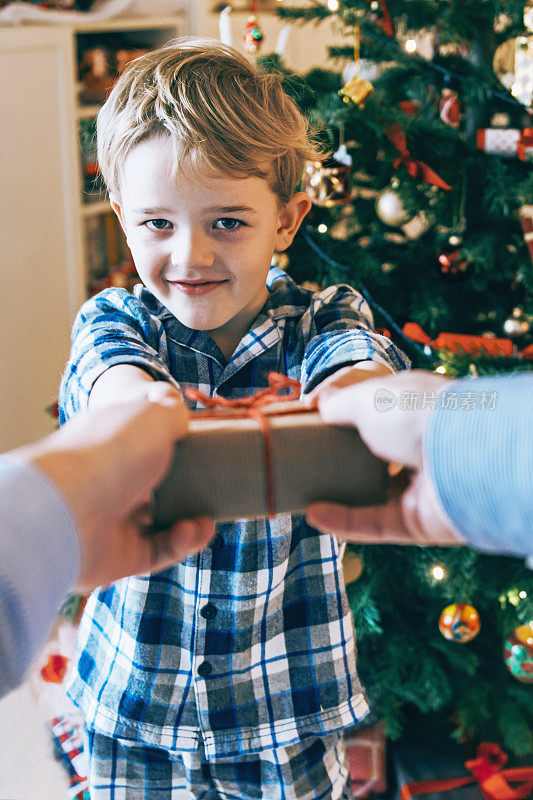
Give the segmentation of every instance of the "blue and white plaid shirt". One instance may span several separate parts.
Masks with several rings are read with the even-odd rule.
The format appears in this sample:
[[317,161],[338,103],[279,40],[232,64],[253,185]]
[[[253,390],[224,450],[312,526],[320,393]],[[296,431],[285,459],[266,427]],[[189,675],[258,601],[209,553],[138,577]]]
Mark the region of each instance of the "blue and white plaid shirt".
[[[88,727],[112,737],[148,743],[170,750],[194,750],[202,739],[207,757],[226,757],[289,744],[308,734],[323,736],[360,721],[369,709],[356,674],[354,632],[342,576],[341,551],[336,539],[309,527],[302,516],[279,515],[275,518],[219,524],[211,546],[164,572],[122,580],[91,595],[80,627],[76,669],[69,695],[83,709]],[[228,363],[207,332],[188,330],[142,285],[135,287],[134,297],[121,289],[108,289],[85,303],[75,322],[71,357],[62,382],[60,400],[62,421],[86,406],[93,383],[107,368],[120,363],[137,364],[156,378],[199,388],[206,394],[234,398],[267,386],[267,374],[273,370],[301,380],[304,389],[316,383],[337,366],[373,359],[395,370],[407,368],[407,358],[385,337],[374,333],[371,312],[362,297],[349,286],[334,286],[317,293],[299,287],[281,269],[270,268],[267,281],[270,297]]]

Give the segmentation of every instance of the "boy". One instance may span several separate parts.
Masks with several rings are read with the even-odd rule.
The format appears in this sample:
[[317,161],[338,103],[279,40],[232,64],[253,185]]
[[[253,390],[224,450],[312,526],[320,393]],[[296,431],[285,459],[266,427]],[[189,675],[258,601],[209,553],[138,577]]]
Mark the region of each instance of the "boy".
[[[373,334],[370,310],[355,291],[343,285],[315,293],[300,288],[280,269],[269,269],[273,252],[287,249],[311,204],[307,194],[295,191],[305,159],[321,158],[309,140],[305,120],[283,91],[278,76],[259,74],[238,52],[210,40],[184,39],[137,59],[120,79],[98,116],[98,154],[100,166],[141,278],[133,296],[120,289],[109,289],[85,303],[75,323],[71,358],[61,386],[62,418],[84,407],[147,391],[153,380],[163,380],[226,397],[239,397],[265,387],[271,369],[301,380],[307,391],[340,367],[349,368],[353,382],[406,367],[406,359],[386,338]],[[218,525],[211,547],[165,572],[123,580],[92,595],[80,628],[76,673],[69,693],[86,715],[91,800],[102,798],[349,798],[351,793],[340,730],[362,719],[369,710],[355,672],[354,634],[342,578],[339,548],[334,538],[308,527],[302,517],[280,517]]]

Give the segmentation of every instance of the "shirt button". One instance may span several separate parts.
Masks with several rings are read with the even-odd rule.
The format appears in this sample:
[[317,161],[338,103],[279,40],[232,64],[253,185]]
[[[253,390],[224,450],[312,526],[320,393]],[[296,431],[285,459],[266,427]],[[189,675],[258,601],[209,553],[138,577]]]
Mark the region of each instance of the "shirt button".
[[213,619],[218,614],[217,609],[214,604],[209,602],[199,610],[201,615],[204,619],[209,620]]
[[212,540],[211,545],[212,550],[217,550],[221,548],[224,544],[224,540],[222,536],[218,535]]
[[212,671],[212,666],[210,662],[204,661],[197,667],[197,672],[200,677],[206,677],[210,675]]

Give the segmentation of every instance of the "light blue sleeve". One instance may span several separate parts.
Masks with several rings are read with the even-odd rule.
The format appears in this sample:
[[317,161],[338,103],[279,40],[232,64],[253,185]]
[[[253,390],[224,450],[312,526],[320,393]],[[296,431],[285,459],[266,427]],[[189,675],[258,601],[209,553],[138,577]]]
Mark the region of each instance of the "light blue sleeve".
[[453,524],[470,546],[483,551],[519,556],[531,559],[533,555],[533,373],[516,373],[512,375],[456,380],[439,397],[438,407],[430,416],[425,442],[425,459],[444,510]]
[[37,468],[20,464],[8,456],[0,456],[0,696],[15,687],[22,679],[32,659],[44,642],[62,602],[74,583],[79,572],[79,546],[73,519],[67,506],[50,480]]

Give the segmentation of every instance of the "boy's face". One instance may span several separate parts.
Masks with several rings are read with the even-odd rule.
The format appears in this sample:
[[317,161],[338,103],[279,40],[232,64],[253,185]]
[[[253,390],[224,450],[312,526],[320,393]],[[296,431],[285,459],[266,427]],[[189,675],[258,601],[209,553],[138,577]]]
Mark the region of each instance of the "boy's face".
[[172,155],[169,140],[155,137],[135,146],[125,158],[121,172],[121,201],[111,203],[121,222],[140,277],[147,288],[188,328],[208,331],[228,358],[267,299],[266,277],[274,250],[284,250],[290,243],[310,205],[306,194],[295,194],[284,208],[266,180],[255,177],[236,179],[222,174],[197,181],[186,167],[176,183],[172,176]]

